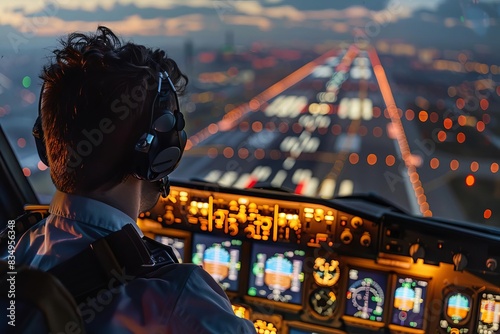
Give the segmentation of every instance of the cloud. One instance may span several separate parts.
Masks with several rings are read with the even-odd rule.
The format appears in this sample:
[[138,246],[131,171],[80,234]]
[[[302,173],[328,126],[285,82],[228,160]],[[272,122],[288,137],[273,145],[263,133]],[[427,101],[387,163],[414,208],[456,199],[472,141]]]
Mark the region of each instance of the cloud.
[[263,17],[258,17],[254,16],[252,17],[248,16],[236,15],[228,15],[224,17],[224,22],[228,24],[237,25],[255,26],[259,28],[259,29],[263,31],[267,31],[271,29],[272,25],[271,21],[267,18]]
[[11,25],[17,28],[23,34],[34,34],[38,36],[57,36],[76,31],[94,31],[98,25],[104,25],[125,35],[149,36],[152,35],[177,36],[181,36],[191,32],[201,31],[205,28],[203,16],[196,14],[191,14],[174,18],[166,19],[161,18],[145,19],[137,15],[133,15],[119,21],[101,21],[97,22],[91,21],[66,21],[56,17],[44,17],[44,24],[37,25],[33,31],[30,26],[26,25],[19,17],[15,17],[10,20]]

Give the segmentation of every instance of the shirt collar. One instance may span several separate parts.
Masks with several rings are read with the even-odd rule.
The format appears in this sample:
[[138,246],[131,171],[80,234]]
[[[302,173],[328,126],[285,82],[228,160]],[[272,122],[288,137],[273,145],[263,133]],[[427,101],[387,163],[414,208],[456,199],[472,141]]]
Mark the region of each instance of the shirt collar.
[[143,233],[132,218],[120,210],[102,202],[89,198],[65,193],[57,190],[50,204],[49,211],[51,214],[63,217],[89,225],[108,230],[113,232],[121,229],[128,224],[132,224],[142,238]]

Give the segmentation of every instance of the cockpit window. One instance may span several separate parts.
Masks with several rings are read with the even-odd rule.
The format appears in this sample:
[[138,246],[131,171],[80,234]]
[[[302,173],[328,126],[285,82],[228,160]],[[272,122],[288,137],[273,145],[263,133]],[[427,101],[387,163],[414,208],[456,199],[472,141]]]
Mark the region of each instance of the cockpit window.
[[371,193],[411,214],[500,226],[500,57],[500,2],[495,0],[369,1],[230,0],[172,1],[138,0],[125,3],[116,0],[38,1],[0,2],[0,124],[7,134],[24,173],[35,189],[41,202],[48,203],[54,191],[47,167],[39,159],[31,133],[36,116],[41,82],[37,77],[60,36],[73,31],[94,31],[98,25],[106,25],[126,39],[166,49],[190,78],[188,92],[181,100],[189,137],[183,160],[170,178],[180,180],[198,180],[226,187],[271,189],[326,199],[342,196],[367,196]]

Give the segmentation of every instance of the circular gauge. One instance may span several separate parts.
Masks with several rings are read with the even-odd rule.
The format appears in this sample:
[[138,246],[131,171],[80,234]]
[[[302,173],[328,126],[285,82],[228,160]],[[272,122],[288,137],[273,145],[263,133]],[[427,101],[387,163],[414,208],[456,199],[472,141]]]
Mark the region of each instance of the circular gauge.
[[321,286],[332,286],[338,282],[340,275],[339,262],[335,260],[327,261],[325,258],[319,257],[315,259],[313,270],[313,276],[316,283]]
[[330,289],[324,288],[319,288],[314,290],[310,296],[310,303],[312,308],[315,312],[321,316],[328,317],[332,316],[337,304],[336,299],[337,301],[336,295]]
[[374,280],[370,278],[363,278],[352,283],[348,290],[348,294],[347,298],[350,299],[355,310],[353,316],[365,319],[371,319],[371,317],[381,316],[383,312],[384,302],[384,292],[380,285]]

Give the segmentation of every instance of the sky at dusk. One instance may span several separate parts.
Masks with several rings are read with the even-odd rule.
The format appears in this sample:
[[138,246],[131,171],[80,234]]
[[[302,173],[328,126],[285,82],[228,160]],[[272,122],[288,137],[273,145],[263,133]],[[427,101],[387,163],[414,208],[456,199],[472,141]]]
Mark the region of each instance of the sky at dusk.
[[95,31],[96,25],[106,25],[122,36],[154,41],[167,39],[173,43],[180,43],[188,38],[200,43],[218,43],[223,40],[224,32],[233,31],[236,43],[247,44],[257,41],[294,44],[320,43],[329,39],[348,39],[361,34],[367,39],[386,38],[403,38],[416,43],[437,43],[436,29],[442,29],[443,35],[455,36],[460,35],[460,39],[475,40],[483,38],[487,40],[498,32],[498,19],[500,15],[500,1],[458,0],[383,0],[379,1],[325,0],[306,1],[302,0],[138,0],[1,0],[0,5],[0,45],[16,53],[30,47],[38,47],[72,31]]

